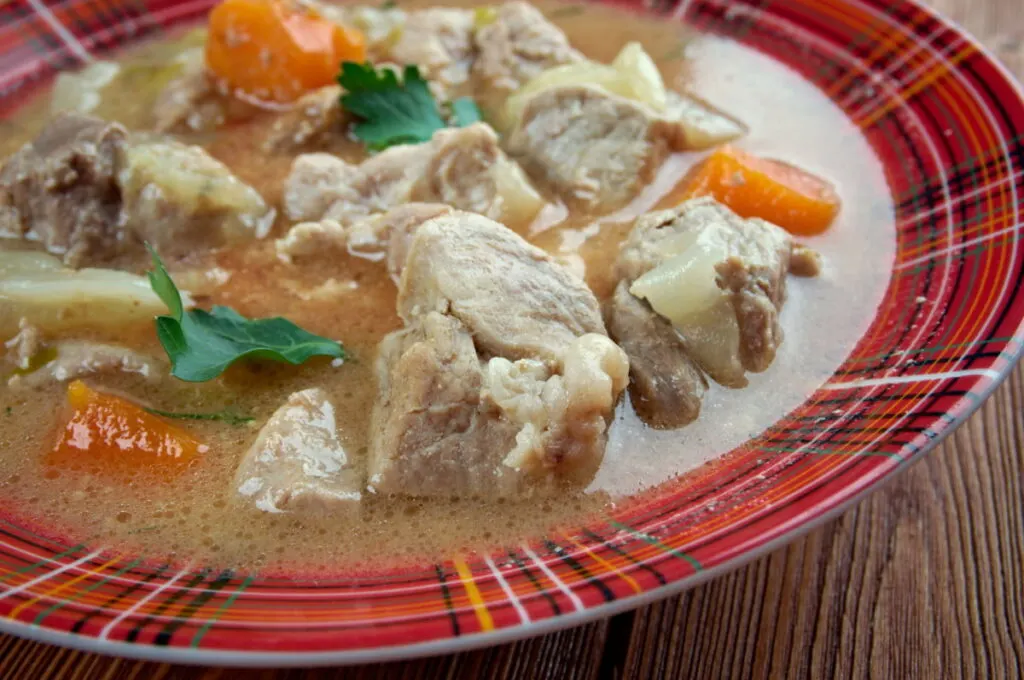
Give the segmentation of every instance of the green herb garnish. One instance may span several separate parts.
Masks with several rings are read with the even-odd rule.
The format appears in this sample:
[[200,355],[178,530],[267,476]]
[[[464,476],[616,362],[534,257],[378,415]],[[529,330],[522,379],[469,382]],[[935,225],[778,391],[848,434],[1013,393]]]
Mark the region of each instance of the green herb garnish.
[[451,102],[451,116],[455,125],[459,127],[465,127],[477,122],[481,121],[481,113],[475,102],[470,97],[462,97]]
[[220,421],[233,425],[240,425],[255,421],[255,417],[239,415],[226,410],[218,412],[204,413],[170,412],[152,408],[144,408],[145,411],[154,415],[175,419]]
[[172,315],[156,317],[157,335],[171,362],[172,375],[184,381],[203,382],[217,377],[232,364],[241,359],[265,359],[298,365],[314,356],[346,357],[345,350],[339,343],[310,333],[281,317],[250,320],[228,307],[214,306],[209,312],[199,309],[185,311],[179,292],[156,253],[150,248],[155,269],[148,274],[151,287],[169,309]]
[[[394,145],[427,142],[435,131],[447,127],[439,106],[417,66],[411,65],[405,67],[400,81],[395,71],[387,68],[376,69],[369,63],[342,62],[338,83],[347,91],[341,97],[342,106],[362,120],[353,127],[353,133],[372,150],[380,150]],[[480,113],[474,102],[468,98],[462,98],[451,104],[454,121],[460,127],[480,120]]]

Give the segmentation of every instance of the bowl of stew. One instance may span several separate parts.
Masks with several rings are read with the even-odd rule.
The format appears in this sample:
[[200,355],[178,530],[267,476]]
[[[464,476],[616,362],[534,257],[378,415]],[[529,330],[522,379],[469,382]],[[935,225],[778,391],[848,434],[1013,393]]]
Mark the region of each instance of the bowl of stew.
[[166,660],[256,665],[355,662],[451,651],[533,635],[624,610],[711,578],[827,519],[921,456],[979,405],[1017,361],[1021,341],[1022,99],[1019,87],[975,42],[945,20],[910,2],[845,2],[507,3],[413,0],[370,6],[315,0],[53,4],[18,0],[0,10],[0,532],[0,630],[66,646]]

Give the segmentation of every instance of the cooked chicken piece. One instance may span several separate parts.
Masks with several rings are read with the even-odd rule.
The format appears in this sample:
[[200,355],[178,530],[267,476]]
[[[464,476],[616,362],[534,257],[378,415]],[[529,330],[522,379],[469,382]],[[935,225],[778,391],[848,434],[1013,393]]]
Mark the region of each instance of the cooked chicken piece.
[[278,116],[275,121],[269,136],[264,142],[264,149],[269,151],[286,152],[326,145],[333,136],[341,136],[345,134],[343,127],[345,113],[340,104],[341,86],[329,85],[310,92],[298,100],[290,110]]
[[[167,369],[156,359],[122,346],[84,341],[63,341],[50,347],[38,346],[19,373],[9,378],[8,386],[12,388],[33,388],[53,382],[64,382],[87,376],[122,373],[135,374],[143,378],[150,379],[165,373]],[[32,370],[32,364],[41,360],[46,362]]]
[[478,123],[467,127],[437,131],[429,143],[395,146],[355,166],[325,153],[298,156],[286,182],[284,203],[287,216],[296,221],[336,220],[344,227],[370,215],[410,202],[429,202],[442,203],[517,225],[528,223],[543,206],[543,200],[529,184],[519,167],[508,159],[499,147],[497,135],[486,124]]
[[541,72],[552,67],[585,59],[581,53],[572,48],[565,34],[543,16],[539,10],[525,2],[508,2],[498,6],[493,21],[479,28],[476,33],[475,40],[478,55],[472,67],[472,75],[475,93],[485,109],[493,113],[498,111],[509,95]]
[[121,125],[78,114],[58,115],[35,139],[9,158],[0,170],[0,235],[20,236],[39,241],[51,252],[63,256],[65,263],[77,267],[86,262],[109,258],[120,253],[124,247],[121,231],[118,226],[121,209],[120,190],[117,178],[125,163],[127,132]]
[[355,512],[361,499],[362,477],[351,462],[338,437],[334,408],[323,390],[314,388],[294,393],[271,417],[261,430],[256,440],[243,457],[235,475],[235,487],[240,495],[261,511],[273,513],[287,512],[320,513]]
[[559,365],[567,345],[575,338],[588,333],[605,334],[598,302],[587,286],[543,251],[529,244],[509,229],[480,216],[457,212],[426,221],[415,231],[399,284],[398,313],[407,324],[430,310],[446,313],[460,320],[471,330],[477,350],[488,356],[500,356],[511,359],[540,359],[553,368]]
[[440,7],[409,12],[398,38],[387,52],[387,60],[397,64],[417,64],[436,97],[441,101],[450,100],[455,91],[468,80],[470,66],[475,55],[475,47],[473,41],[474,11]]
[[648,424],[660,428],[674,428],[683,426],[695,420],[699,416],[702,400],[707,388],[707,382],[700,370],[690,357],[680,335],[667,319],[654,312],[645,302],[632,295],[626,282],[620,282],[607,306],[606,317],[609,335],[619,344],[629,357],[631,381],[629,387],[633,407]]
[[0,233],[37,240],[72,267],[117,260],[122,257],[146,258],[143,242],[149,242],[163,255],[176,258],[204,248],[265,236],[274,216],[257,192],[237,179],[228,168],[199,148],[172,142],[132,142],[122,126],[75,113],[56,117],[35,140],[13,155],[0,170]]
[[586,286],[542,252],[499,224],[481,216],[454,211],[423,222],[413,233],[406,258],[399,283],[399,312],[407,326],[382,340],[378,361],[379,393],[373,416],[369,469],[371,486],[380,491],[425,496],[503,496],[551,492],[558,480],[580,481],[595,472],[603,454],[611,411],[627,380],[628,364],[624,353],[606,337],[595,298]]
[[651,180],[671,148],[683,135],[678,123],[662,118],[645,105],[592,86],[560,86],[542,90],[526,99],[517,123],[508,137],[507,146],[510,156],[519,161],[530,176],[545,183],[568,204],[590,210],[609,211],[626,203]]
[[264,237],[269,231],[274,219],[274,211],[268,207],[258,192],[235,177],[227,166],[216,160],[200,147],[165,141],[132,144],[127,151],[127,164],[119,176],[123,199],[123,222],[136,238],[150,244],[162,255],[173,258],[185,257],[199,249],[208,249]]
[[734,388],[746,385],[745,371],[760,372],[769,366],[783,337],[777,318],[784,300],[793,244],[787,232],[761,219],[744,220],[711,198],[692,199],[674,209],[649,213],[638,218],[620,253],[617,267],[620,278],[629,283],[629,291],[635,296],[646,299],[654,311],[667,318],[679,332],[690,354],[715,381]]

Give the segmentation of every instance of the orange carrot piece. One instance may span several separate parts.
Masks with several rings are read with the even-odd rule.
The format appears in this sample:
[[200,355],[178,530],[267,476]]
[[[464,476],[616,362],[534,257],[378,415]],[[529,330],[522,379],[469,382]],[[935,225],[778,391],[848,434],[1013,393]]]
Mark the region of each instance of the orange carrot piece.
[[365,40],[362,33],[327,20],[314,11],[290,0],[225,0],[212,10],[209,19],[209,32],[205,52],[207,66],[214,76],[220,79],[231,89],[263,101],[284,103],[293,101],[306,92],[334,82],[342,61],[365,61]]
[[823,232],[833,223],[840,209],[840,200],[833,187],[826,181],[784,162],[760,158],[726,145],[707,158],[684,182],[681,200],[702,196],[711,196],[744,218],[759,217],[775,224],[795,235],[806,236]]
[[120,397],[93,390],[80,381],[73,381],[68,388],[68,400],[73,412],[47,459],[48,464],[63,467],[86,467],[100,471],[130,474],[144,469],[182,470],[200,453],[208,449],[186,432],[145,411],[138,406]]

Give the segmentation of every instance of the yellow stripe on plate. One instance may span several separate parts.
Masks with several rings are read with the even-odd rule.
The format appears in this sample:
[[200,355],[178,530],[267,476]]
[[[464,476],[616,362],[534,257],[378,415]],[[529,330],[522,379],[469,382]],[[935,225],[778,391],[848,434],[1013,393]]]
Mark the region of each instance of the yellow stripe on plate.
[[486,632],[494,629],[494,625],[493,620],[482,596],[474,581],[472,573],[467,564],[462,559],[455,559],[454,565],[476,614],[480,624],[481,630]]

